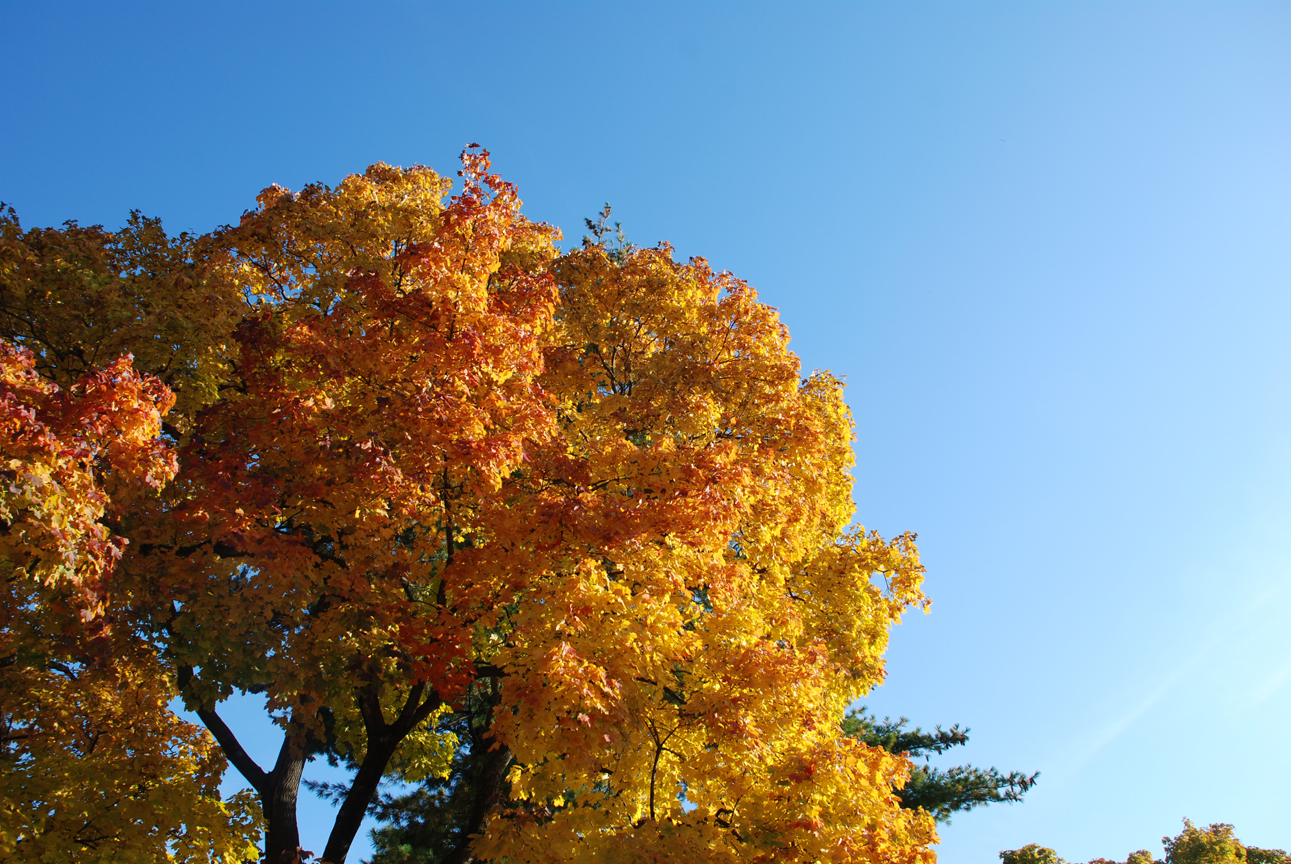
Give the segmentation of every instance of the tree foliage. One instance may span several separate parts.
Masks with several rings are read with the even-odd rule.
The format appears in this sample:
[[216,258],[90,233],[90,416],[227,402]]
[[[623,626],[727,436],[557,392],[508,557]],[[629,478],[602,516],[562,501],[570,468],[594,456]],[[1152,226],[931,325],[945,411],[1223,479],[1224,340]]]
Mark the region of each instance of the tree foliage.
[[1228,824],[1213,824],[1203,829],[1196,828],[1190,821],[1184,819],[1184,831],[1174,838],[1166,837],[1161,840],[1165,849],[1167,864],[1227,864],[1246,861],[1246,849],[1235,836],[1233,826]]
[[159,221],[133,212],[125,228],[114,233],[69,222],[60,228],[22,230],[14,210],[0,208],[0,336],[23,345],[33,353],[35,367],[44,377],[65,388],[130,352],[135,370],[157,377],[178,399],[166,421],[183,427],[196,409],[214,400],[228,368],[232,331],[246,310],[246,303],[233,284],[219,277],[214,265],[220,256],[210,237],[167,236]]
[[244,799],[222,802],[216,789],[225,763],[205,731],[173,716],[167,706],[175,691],[151,651],[120,617],[112,571],[127,541],[108,530],[112,515],[137,497],[150,495],[176,473],[174,454],[158,437],[161,420],[174,398],[159,380],[134,372],[127,354],[99,371],[90,371],[65,392],[39,375],[32,352],[0,339],[0,567],[5,574],[0,611],[0,857],[7,861],[240,861],[253,852],[257,820]]
[[1029,844],[1019,849],[1001,852],[1000,857],[1004,864],[1066,864],[1053,849],[1042,847],[1037,844]]
[[[1279,849],[1262,849],[1243,845],[1236,837],[1232,824],[1218,823],[1199,829],[1188,819],[1184,819],[1184,830],[1176,837],[1163,836],[1164,861],[1156,860],[1148,850],[1140,850],[1130,854],[1124,864],[1235,864],[1240,861],[1249,864],[1283,864],[1289,860],[1287,853]],[[1000,856],[1004,864],[1066,864],[1053,849],[1032,844],[1019,849],[1001,852]],[[1098,858],[1088,864],[1118,864],[1110,859]]]
[[[917,764],[912,769],[908,781],[897,793],[904,808],[923,809],[940,822],[948,822],[952,814],[986,804],[1019,801],[1038,779],[1038,772],[1029,775],[1016,771],[1003,774],[994,768],[982,769],[969,765],[941,769]],[[969,731],[956,725],[945,731],[939,725],[933,732],[924,732],[919,726],[909,731],[906,718],[875,720],[863,707],[846,715],[843,720],[844,734],[894,753],[901,753],[912,759],[942,754],[953,747],[967,744]]]
[[[838,380],[826,372],[803,376],[784,327],[747,284],[699,259],[677,263],[668,247],[609,249],[597,242],[561,255],[555,229],[524,219],[514,188],[490,173],[484,153],[467,152],[458,195],[435,171],[376,165],[334,187],[268,188],[239,224],[202,238],[168,239],[141,217],[120,238],[73,226],[26,241],[52,253],[11,259],[0,317],[55,381],[72,379],[86,359],[141,342],[140,363],[179,391],[181,403],[157,453],[177,452],[182,471],[158,494],[128,496],[119,513],[95,521],[130,539],[112,576],[113,614],[155,674],[177,688],[256,792],[266,822],[265,857],[278,864],[301,858],[295,811],[303,766],[323,756],[353,768],[323,860],[341,864],[382,778],[448,778],[469,757],[467,781],[440,787],[454,827],[431,827],[440,860],[932,861],[933,819],[899,806],[909,760],[840,733],[842,710],[881,680],[888,630],[906,610],[926,604],[913,535],[886,540],[851,525],[852,422]],[[256,765],[218,713],[220,701],[235,693],[262,693],[284,736],[275,765]],[[103,301],[103,320],[64,312]]]

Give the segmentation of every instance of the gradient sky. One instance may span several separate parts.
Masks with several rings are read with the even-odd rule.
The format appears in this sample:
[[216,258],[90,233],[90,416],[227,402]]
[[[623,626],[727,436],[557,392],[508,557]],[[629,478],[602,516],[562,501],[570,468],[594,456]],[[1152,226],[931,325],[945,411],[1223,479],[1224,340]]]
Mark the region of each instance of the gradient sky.
[[[174,230],[205,231],[237,219],[263,186],[334,182],[374,161],[426,164],[451,175],[462,146],[477,141],[493,151],[495,168],[519,186],[529,216],[561,226],[570,242],[606,200],[638,245],[663,240],[752,282],[781,313],[805,366],[845,375],[857,424],[857,520],[883,532],[918,531],[934,610],[898,627],[872,708],[926,725],[960,723],[974,730],[961,760],[1043,773],[1025,803],[965,813],[943,830],[942,862],[994,862],[1000,850],[1038,841],[1074,861],[1151,849],[1182,820],[1231,822],[1249,845],[1291,846],[1291,338],[1291,6],[1268,3],[405,3],[0,3],[0,195],[29,227],[76,220],[118,227],[135,207]],[[321,852],[324,808],[312,802],[303,845]],[[231,713],[255,737],[246,705]]]

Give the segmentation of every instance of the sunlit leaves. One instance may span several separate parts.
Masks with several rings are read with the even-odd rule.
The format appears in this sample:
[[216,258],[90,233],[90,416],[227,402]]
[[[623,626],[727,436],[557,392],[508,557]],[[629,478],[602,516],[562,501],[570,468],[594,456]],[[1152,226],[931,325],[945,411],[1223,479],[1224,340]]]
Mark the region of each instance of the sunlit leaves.
[[36,369],[60,386],[68,387],[86,374],[109,365],[126,352],[133,354],[135,369],[156,376],[179,396],[177,410],[168,421],[183,427],[193,411],[215,399],[233,349],[229,335],[247,307],[243,297],[217,266],[221,254],[210,238],[168,237],[158,221],[132,212],[128,225],[117,233],[70,223],[59,229],[22,229],[12,209],[0,213],[0,336],[17,342],[34,353]]
[[[781,324],[745,284],[698,261],[678,265],[666,247],[616,255],[591,245],[557,261],[563,299],[542,385],[558,400],[559,434],[512,477],[513,547],[527,549],[526,568],[493,576],[493,606],[508,604],[505,644],[493,662],[510,671],[493,731],[520,759],[510,778],[518,806],[491,823],[480,850],[521,860],[634,860],[696,856],[703,860],[921,860],[933,836],[930,820],[897,808],[890,788],[905,776],[905,761],[838,737],[837,718],[846,704],[881,680],[887,630],[907,607],[922,603],[920,565],[910,536],[891,542],[842,528],[851,520],[851,424],[837,380],[821,373],[803,380]],[[480,548],[473,560],[506,561]]]

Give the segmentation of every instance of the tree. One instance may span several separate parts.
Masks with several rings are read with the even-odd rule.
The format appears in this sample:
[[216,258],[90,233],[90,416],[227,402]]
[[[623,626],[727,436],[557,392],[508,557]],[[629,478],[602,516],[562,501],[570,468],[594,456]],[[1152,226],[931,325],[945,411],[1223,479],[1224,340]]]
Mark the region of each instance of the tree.
[[[485,174],[478,158],[466,170],[467,189],[446,208],[440,202],[448,184],[429,170],[401,171],[378,166],[332,190],[314,186],[297,195],[267,189],[259,209],[218,239],[227,256],[226,277],[259,303],[234,334],[238,356],[222,399],[198,413],[181,457],[194,467],[178,479],[173,506],[126,564],[145,592],[168,602],[142,611],[176,667],[186,698],[260,796],[267,820],[266,856],[277,862],[300,854],[294,806],[303,765],[311,756],[325,752],[351,759],[358,771],[323,855],[342,862],[367,803],[397,748],[474,679],[476,621],[452,614],[445,572],[460,556],[481,510],[503,510],[501,480],[518,468],[526,441],[543,439],[550,424],[533,376],[541,360],[537,339],[549,322],[556,292],[542,268],[551,259],[550,230],[523,220],[511,189]],[[253,764],[214,707],[234,689],[264,693],[285,733],[279,760],[269,771]],[[427,769],[404,747],[409,770]],[[437,753],[433,731],[422,750]]]
[[[1035,844],[1030,844],[1016,850],[1007,850],[1000,853],[1003,864],[1068,864],[1053,849]],[[1158,864],[1146,850],[1141,850],[1130,855],[1124,864]],[[1088,864],[1118,864],[1108,859],[1098,858]]]
[[0,615],[0,856],[9,861],[241,861],[254,849],[255,818],[242,799],[221,802],[217,788],[224,764],[208,735],[169,713],[173,692],[150,652],[118,618],[113,569],[126,541],[107,528],[113,511],[165,484],[175,471],[174,453],[158,438],[161,420],[174,398],[157,379],[135,373],[127,355],[101,370],[88,372],[67,392],[38,376],[32,352],[0,339],[0,572],[5,573]]
[[1233,826],[1228,824],[1213,824],[1204,829],[1198,829],[1189,820],[1184,819],[1184,831],[1174,838],[1164,837],[1162,841],[1166,854],[1166,864],[1227,864],[1246,861],[1246,849],[1235,836]]
[[[1164,862],[1155,860],[1148,850],[1140,850],[1129,855],[1125,864],[1228,864],[1232,862],[1247,862],[1251,864],[1284,864],[1288,859],[1287,852],[1245,846],[1236,838],[1233,825],[1218,822],[1200,830],[1189,819],[1184,819],[1184,830],[1174,838],[1167,836],[1162,838],[1165,854]],[[1004,864],[1066,864],[1052,849],[1031,844],[1021,849],[1000,852]],[[1112,859],[1098,858],[1088,864],[1118,864]]]
[[[385,824],[373,833],[376,849],[373,864],[435,864],[446,859],[462,837],[469,833],[470,803],[478,790],[481,770],[488,755],[487,722],[481,723],[478,715],[469,712],[451,718],[460,746],[447,773],[424,779],[414,791],[403,794],[387,794],[374,801],[369,811]],[[986,771],[963,765],[945,772],[915,766],[905,786],[895,789],[903,807],[912,811],[922,807],[939,820],[946,820],[951,812],[1001,800],[1017,801],[1036,780],[1014,771],[1005,777],[993,769]],[[967,742],[967,733],[958,728],[930,733],[904,730],[905,721],[876,723],[861,710],[843,719],[843,734],[871,746],[912,758]],[[640,249],[628,241],[619,222],[610,223],[611,209],[607,203],[596,219],[584,220],[590,235],[583,238],[583,253],[601,255],[615,268],[630,267]],[[314,791],[333,799],[342,790],[317,784]]]
[[[953,813],[992,803],[1021,801],[1023,796],[1036,782],[1038,772],[1029,775],[1015,771],[1003,775],[993,767],[985,770],[968,765],[942,769],[916,765],[912,770],[908,782],[896,792],[904,808],[926,810],[939,822],[948,821]],[[943,753],[950,748],[968,743],[968,731],[956,725],[945,731],[939,726],[931,733],[918,728],[906,730],[907,719],[903,717],[894,722],[889,717],[877,722],[863,707],[846,715],[843,721],[844,734],[894,753],[900,753],[912,759]]]
[[[130,539],[118,570],[132,625],[259,797],[266,821],[265,856],[276,864],[301,858],[294,809],[304,763],[322,755],[354,768],[322,859],[340,864],[382,777],[448,776],[462,747],[475,767],[455,806],[464,813],[440,861],[622,859],[932,861],[933,820],[898,806],[908,760],[841,735],[836,718],[880,679],[888,630],[908,608],[925,603],[913,535],[885,541],[851,523],[852,422],[836,379],[824,372],[803,378],[782,324],[746,284],[697,260],[678,264],[667,246],[612,255],[594,244],[561,256],[554,229],[523,219],[514,189],[489,173],[485,154],[466,153],[460,194],[430,169],[374,166],[334,188],[268,189],[238,225],[192,241],[175,260],[222,309],[246,309],[226,341],[221,315],[177,354],[195,395],[171,433],[184,468],[160,498],[142,498],[117,522]],[[263,693],[284,737],[275,766],[257,766],[218,715],[219,702],[235,691]],[[140,296],[161,297],[139,278]],[[32,339],[40,320],[20,324]]]
[[1003,864],[1066,864],[1053,849],[1035,844],[1030,844],[1017,850],[1010,850],[999,853]]

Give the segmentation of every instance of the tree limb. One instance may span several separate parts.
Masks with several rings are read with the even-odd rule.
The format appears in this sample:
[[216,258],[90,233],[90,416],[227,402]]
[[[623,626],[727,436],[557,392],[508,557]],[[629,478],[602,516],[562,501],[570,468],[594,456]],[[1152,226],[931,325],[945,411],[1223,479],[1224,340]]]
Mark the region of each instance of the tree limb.
[[[233,732],[214,710],[199,707],[196,713],[211,733],[232,764],[262,797],[268,794],[271,777],[246,752]],[[193,676],[192,666],[185,666],[180,669],[178,677],[179,690],[182,695],[186,691]]]

